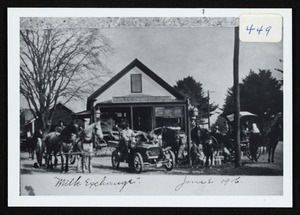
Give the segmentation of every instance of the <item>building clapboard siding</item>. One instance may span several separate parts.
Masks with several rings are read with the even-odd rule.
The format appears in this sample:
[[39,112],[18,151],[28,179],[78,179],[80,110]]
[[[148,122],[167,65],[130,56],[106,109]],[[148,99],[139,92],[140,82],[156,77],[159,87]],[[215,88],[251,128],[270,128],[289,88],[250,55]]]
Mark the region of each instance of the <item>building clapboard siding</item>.
[[152,130],[156,127],[165,126],[174,126],[181,127],[182,131],[186,131],[187,125],[187,110],[188,106],[186,98],[167,83],[156,74],[137,59],[136,59],[105,84],[88,97],[87,102],[87,110],[76,114],[77,116],[82,118],[90,116],[92,123],[95,119],[95,111],[100,110],[102,114],[101,117],[102,124],[107,126],[102,129],[107,130],[111,130],[113,125],[125,122],[129,123],[131,129],[146,131]]

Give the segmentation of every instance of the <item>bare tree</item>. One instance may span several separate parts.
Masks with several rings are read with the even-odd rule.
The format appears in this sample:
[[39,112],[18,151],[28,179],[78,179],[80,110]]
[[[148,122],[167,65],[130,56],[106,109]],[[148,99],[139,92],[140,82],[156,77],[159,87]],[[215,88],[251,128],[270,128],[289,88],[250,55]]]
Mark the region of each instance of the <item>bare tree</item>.
[[20,92],[26,99],[30,109],[38,120],[39,126],[49,132],[52,118],[51,108],[55,108],[59,98],[64,98],[67,102],[72,99],[83,99],[87,94],[91,92],[98,80],[105,76],[110,72],[106,65],[107,55],[112,53],[111,42],[97,29],[80,30],[76,29],[37,29],[26,29],[20,31]]

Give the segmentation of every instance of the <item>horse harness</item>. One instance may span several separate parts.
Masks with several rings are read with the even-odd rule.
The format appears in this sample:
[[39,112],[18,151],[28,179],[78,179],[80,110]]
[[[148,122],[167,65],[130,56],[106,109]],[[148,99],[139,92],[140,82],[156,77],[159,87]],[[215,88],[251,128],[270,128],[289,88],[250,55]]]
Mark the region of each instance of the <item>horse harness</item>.
[[[91,152],[93,148],[93,141],[94,143],[93,139],[94,141],[93,135],[92,137],[88,137],[85,133],[84,131],[79,139],[80,142],[81,140],[82,144],[82,150],[86,152]],[[96,127],[92,128],[96,131],[97,129]]]

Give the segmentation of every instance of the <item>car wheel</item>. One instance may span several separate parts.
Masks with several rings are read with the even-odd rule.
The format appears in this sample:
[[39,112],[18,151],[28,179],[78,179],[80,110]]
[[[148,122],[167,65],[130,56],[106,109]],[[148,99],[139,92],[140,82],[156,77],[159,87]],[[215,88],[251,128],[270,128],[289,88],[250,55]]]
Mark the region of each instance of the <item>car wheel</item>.
[[135,172],[137,173],[141,173],[143,170],[143,161],[142,157],[140,153],[136,152],[133,157],[133,167]]
[[165,166],[167,171],[170,171],[174,168],[175,164],[175,157],[174,153],[170,150],[169,149],[166,153],[166,159],[168,159],[168,161]]
[[113,168],[119,168],[120,162],[120,158],[118,154],[118,151],[116,150],[114,151],[113,151],[111,159]]

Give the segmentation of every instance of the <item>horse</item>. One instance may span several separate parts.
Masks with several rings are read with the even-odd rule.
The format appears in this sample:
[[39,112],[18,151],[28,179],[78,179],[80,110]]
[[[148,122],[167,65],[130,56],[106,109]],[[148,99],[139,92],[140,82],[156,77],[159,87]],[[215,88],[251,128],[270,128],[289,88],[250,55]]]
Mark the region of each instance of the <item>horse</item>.
[[54,159],[54,165],[56,168],[58,160],[57,159],[57,155],[60,151],[62,143],[62,140],[60,136],[60,133],[56,132],[50,132],[50,133],[46,135],[45,139],[46,149],[46,165],[47,169],[53,169],[52,155],[53,153]]
[[167,144],[162,146],[166,147],[170,146],[172,151],[173,151],[175,155],[175,160],[177,164],[178,162],[178,157],[179,149],[182,144],[182,140],[179,134],[179,131],[177,130],[165,127],[163,130],[162,135],[162,141]]
[[[57,159],[57,155],[60,154],[61,158],[61,172],[65,171],[68,172],[68,161],[69,155],[72,150],[76,140],[78,133],[78,126],[77,126],[72,123],[69,124],[69,125],[65,127],[61,133],[55,131],[50,133],[46,135],[45,139],[46,149],[46,158],[47,156],[46,162],[47,168],[53,169],[52,157],[52,153],[53,153],[54,159],[54,165],[56,168],[58,160]],[[66,163],[64,163],[64,154],[66,158]]]
[[37,139],[36,151],[37,161],[39,166],[42,166],[43,155],[45,151],[45,141],[41,138],[40,137],[38,138]]
[[[100,123],[100,121],[93,123],[85,128],[81,133],[76,141],[76,143],[74,147],[74,152],[79,152],[82,156],[81,155],[82,172],[84,173],[87,168],[89,172],[92,172],[92,168],[91,161],[92,157],[91,155],[93,151],[93,146],[95,137],[96,138],[103,139],[103,135]],[[75,156],[77,157],[77,168],[79,172],[79,156]]]
[[274,160],[274,153],[277,145],[279,141],[282,137],[282,118],[280,115],[275,117],[276,118],[264,124],[264,128],[262,129],[261,133],[251,133],[250,135],[249,142],[249,146],[251,158],[252,162],[257,162],[257,151],[259,147],[262,147],[267,149],[268,155],[268,162],[272,161],[273,164]]
[[270,139],[268,146],[267,144],[268,154],[268,162],[272,161],[273,164],[274,162],[274,153],[279,141],[281,140],[282,136],[282,119],[277,119],[275,124],[272,126],[270,131],[268,135]]

